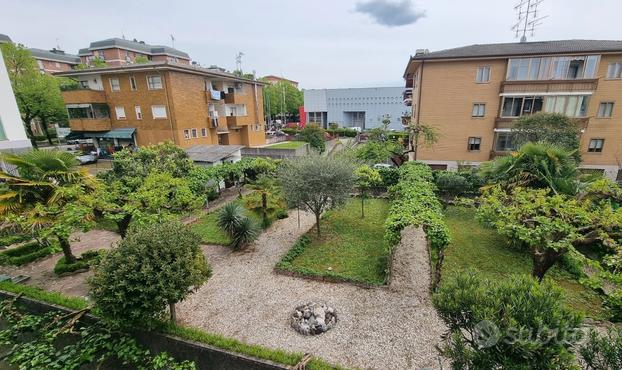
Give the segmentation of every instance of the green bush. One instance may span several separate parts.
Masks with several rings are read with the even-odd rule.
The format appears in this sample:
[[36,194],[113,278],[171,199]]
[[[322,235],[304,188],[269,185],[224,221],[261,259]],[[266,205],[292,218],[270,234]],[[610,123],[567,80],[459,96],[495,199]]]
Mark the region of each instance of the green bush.
[[[218,214],[217,221],[218,227],[228,235],[231,241],[230,245],[235,251],[243,248],[249,243],[256,239],[260,232],[260,227],[253,219],[247,216],[245,208],[236,202],[230,202],[223,207]],[[268,219],[264,219],[264,222],[268,222]]]
[[423,226],[432,247],[440,250],[449,244],[450,238],[448,229],[445,223],[441,204],[434,192],[433,176],[432,171],[428,165],[416,162],[408,162],[399,169],[399,182],[390,189],[391,197],[391,205],[385,225],[385,238],[389,246],[395,246],[401,240],[401,231],[406,227],[411,225]]
[[11,235],[6,235],[0,236],[0,246],[7,246],[29,240],[31,238],[29,235],[17,234],[9,234]]
[[216,188],[210,188],[207,193],[207,197],[208,201],[213,201],[219,198],[219,194]]
[[378,169],[378,171],[382,179],[383,185],[388,188],[392,186],[397,184],[399,180],[399,170],[396,168],[392,167],[390,168],[382,167]]
[[507,279],[491,280],[484,279],[472,272],[457,274],[443,283],[438,293],[433,296],[433,301],[441,318],[446,322],[451,334],[441,351],[452,363],[453,369],[568,369],[573,367],[575,360],[572,350],[573,346],[581,337],[581,316],[565,306],[561,289],[546,281],[541,283],[527,275],[513,275]]
[[608,309],[611,315],[611,320],[617,322],[622,321],[622,291],[617,291],[608,295],[605,300],[605,305]]
[[40,245],[37,241],[33,241],[14,248],[13,248],[0,252],[0,265],[6,265],[21,266],[60,251],[59,247],[55,245]]
[[285,256],[281,259],[277,265],[278,269],[288,270],[291,266],[291,262],[293,262],[297,257],[303,253],[306,247],[310,244],[311,240],[307,235],[303,235],[296,241],[292,247]]
[[289,215],[287,209],[279,209],[275,211],[274,216],[277,219],[284,219],[289,217]]
[[435,184],[437,188],[439,193],[446,197],[455,197],[460,196],[465,194],[468,190],[469,185],[466,179],[459,174],[455,172],[451,171],[439,171],[435,176]]
[[309,143],[310,147],[316,149],[319,153],[323,153],[326,149],[325,136],[325,132],[322,128],[315,124],[309,124],[300,132],[300,136],[301,140]]
[[283,128],[281,131],[286,134],[289,135],[295,135],[299,133],[300,133],[300,129],[296,128]]
[[599,336],[597,332],[592,329],[589,334],[586,341],[581,346],[579,350],[582,360],[584,369],[597,370],[601,370],[622,369],[622,329],[617,328],[615,329],[609,329],[607,335]]
[[358,133],[358,131],[354,129],[348,128],[329,128],[329,129],[325,131],[334,136],[336,135],[344,137],[356,137]]
[[89,269],[92,265],[97,263],[101,257],[100,251],[87,251],[82,254],[80,258],[77,258],[75,262],[70,264],[67,264],[64,256],[60,258],[54,268],[54,273],[58,275],[75,272],[81,270]]

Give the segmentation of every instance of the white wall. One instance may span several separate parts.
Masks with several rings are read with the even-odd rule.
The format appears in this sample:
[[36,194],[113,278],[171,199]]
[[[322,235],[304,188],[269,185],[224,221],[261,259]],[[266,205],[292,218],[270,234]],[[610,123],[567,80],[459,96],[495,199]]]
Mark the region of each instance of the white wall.
[[79,77],[79,81],[86,81],[88,84],[88,88],[92,90],[104,90],[102,79],[100,75],[89,75],[87,76],[83,76]]
[[303,91],[304,95],[304,106],[305,112],[327,112],[327,102],[326,89],[307,89]]
[[13,92],[6,67],[0,50],[0,118],[6,139],[0,141],[0,150],[13,150],[17,151],[31,148],[31,144],[27,137]]

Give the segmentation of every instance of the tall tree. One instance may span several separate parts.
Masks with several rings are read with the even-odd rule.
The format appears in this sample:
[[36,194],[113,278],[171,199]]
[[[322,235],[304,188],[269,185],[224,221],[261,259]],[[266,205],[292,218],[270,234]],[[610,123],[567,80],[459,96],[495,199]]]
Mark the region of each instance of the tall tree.
[[349,161],[341,157],[333,158],[322,156],[307,156],[301,158],[285,160],[279,170],[279,178],[284,197],[289,204],[302,207],[315,215],[316,221],[316,228],[318,236],[321,234],[320,219],[323,212],[328,209],[341,205],[347,200],[355,182],[354,165]]
[[31,122],[35,119],[39,120],[50,144],[52,144],[51,136],[49,132],[49,124],[63,124],[67,122],[67,114],[61,94],[58,80],[54,77],[40,73],[36,67],[36,63],[29,50],[22,46],[10,43],[0,44],[18,106],[28,135],[32,143],[36,147],[35,136],[31,127]]
[[300,106],[304,105],[303,98],[303,93],[290,83],[285,81],[280,81],[276,83],[268,85],[264,87],[264,112],[273,117],[279,116],[283,114],[290,115],[296,115]]

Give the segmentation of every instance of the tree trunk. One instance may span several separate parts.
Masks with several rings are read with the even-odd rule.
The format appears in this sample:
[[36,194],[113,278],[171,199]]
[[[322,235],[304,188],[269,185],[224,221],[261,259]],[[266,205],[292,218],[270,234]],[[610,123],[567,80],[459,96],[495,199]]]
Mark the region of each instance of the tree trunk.
[[322,236],[321,235],[320,224],[320,214],[319,212],[315,214],[316,218],[316,228],[318,237]]
[[68,239],[63,237],[57,236],[58,240],[63,252],[65,258],[65,262],[68,264],[73,263],[76,261],[76,257],[72,253],[70,244]]
[[557,251],[552,249],[547,249],[543,251],[536,250],[532,252],[533,268],[532,272],[532,276],[540,282],[543,280],[544,276],[549,269],[554,265],[565,252],[565,250],[561,250]]
[[268,224],[268,220],[267,207],[268,207],[267,200],[267,194],[266,192],[262,192],[261,194],[262,200],[262,217],[264,225],[266,225]]
[[41,120],[41,124],[47,139],[48,143],[51,145],[53,145],[52,139],[50,134],[47,122],[47,120],[43,118]]
[[24,120],[24,125],[27,135],[30,140],[33,147],[34,148],[38,148],[37,145],[36,141],[34,137],[34,134],[31,127],[30,122],[33,119],[26,117],[24,117],[23,122]]
[[361,218],[364,218],[364,198],[365,198],[363,193],[361,191]]
[[176,315],[175,302],[170,301],[168,302],[169,306],[170,316],[170,320],[172,323],[176,323]]
[[129,225],[132,219],[132,215],[130,214],[126,214],[121,220],[117,220],[116,223],[119,233],[123,239],[124,238],[125,238],[127,234],[127,231],[129,227]]

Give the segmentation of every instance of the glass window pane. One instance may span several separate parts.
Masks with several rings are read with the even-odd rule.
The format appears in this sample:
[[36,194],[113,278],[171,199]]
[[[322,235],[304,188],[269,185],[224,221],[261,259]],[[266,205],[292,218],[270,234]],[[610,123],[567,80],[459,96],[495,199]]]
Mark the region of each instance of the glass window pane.
[[555,101],[555,105],[553,111],[553,112],[558,113],[564,113],[564,110],[566,101],[566,97],[563,97],[559,96],[561,97],[556,97]]
[[551,58],[549,57],[543,57],[545,58],[541,58],[540,67],[538,75],[538,79],[542,80],[545,79],[549,79],[550,77],[550,68]]
[[567,102],[566,106],[565,113],[567,116],[572,117],[576,116],[578,97],[576,96],[571,96],[567,97]]
[[518,68],[520,60],[518,59],[510,59],[508,68],[508,72],[507,79],[510,80],[516,80],[518,76]]
[[587,57],[585,69],[583,78],[594,78],[596,73],[597,66],[599,58],[597,55],[592,55]]
[[540,69],[541,58],[532,58],[529,73],[529,79],[532,80],[537,80],[538,78],[539,69]]
[[524,59],[520,59],[518,70],[518,74],[517,79],[520,80],[526,80],[528,77],[529,66],[530,60],[526,58]]

